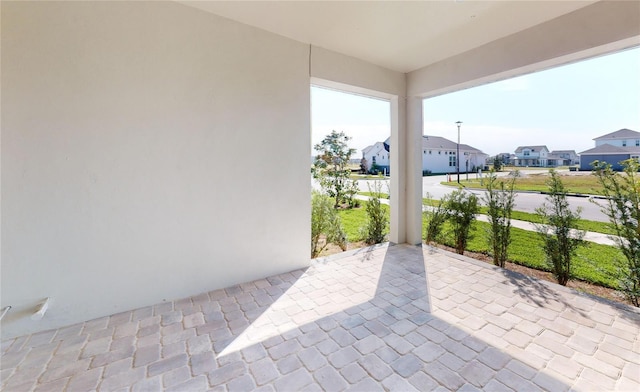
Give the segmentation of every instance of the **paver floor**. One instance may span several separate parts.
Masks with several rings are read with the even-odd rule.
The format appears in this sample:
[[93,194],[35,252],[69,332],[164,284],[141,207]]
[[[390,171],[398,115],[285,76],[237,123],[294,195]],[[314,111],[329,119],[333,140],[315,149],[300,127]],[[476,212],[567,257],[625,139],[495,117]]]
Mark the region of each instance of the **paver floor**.
[[501,391],[640,390],[640,312],[446,252],[400,244],[360,250],[349,255],[319,260],[306,269],[178,300],[2,342],[1,387],[2,391],[207,391],[275,391],[477,390]]

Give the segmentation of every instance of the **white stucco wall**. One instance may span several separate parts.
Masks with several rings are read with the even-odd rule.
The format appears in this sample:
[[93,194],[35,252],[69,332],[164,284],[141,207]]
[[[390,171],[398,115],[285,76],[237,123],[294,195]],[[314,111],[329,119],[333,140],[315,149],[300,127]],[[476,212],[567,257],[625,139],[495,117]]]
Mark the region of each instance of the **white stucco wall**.
[[[310,228],[309,185],[310,126],[308,46],[178,4],[159,2],[2,3],[2,232],[1,304],[14,306],[2,322],[2,338],[72,323],[219,288],[302,267],[308,264]],[[42,321],[31,321],[28,316],[45,296],[53,301]]]

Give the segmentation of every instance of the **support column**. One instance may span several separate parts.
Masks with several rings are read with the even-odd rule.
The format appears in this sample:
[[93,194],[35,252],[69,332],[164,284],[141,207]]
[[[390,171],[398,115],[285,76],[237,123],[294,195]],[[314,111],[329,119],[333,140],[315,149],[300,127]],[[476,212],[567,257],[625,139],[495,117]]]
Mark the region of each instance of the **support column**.
[[423,100],[418,97],[407,97],[406,121],[407,136],[406,140],[407,144],[405,159],[407,163],[406,168],[406,242],[413,245],[421,244],[422,240],[422,159],[423,147],[422,149],[423,129]]
[[391,210],[390,233],[390,242],[401,243],[420,244],[422,239],[422,131],[423,127],[422,106],[422,99],[415,97],[408,98],[396,97],[391,100],[391,132],[390,155],[391,175],[390,198]]
[[402,243],[406,242],[406,211],[407,207],[405,198],[406,192],[407,173],[406,168],[406,149],[407,143],[406,120],[406,103],[404,97],[395,96],[390,101],[390,107],[391,111],[390,115],[391,125],[390,152],[390,230],[389,241],[395,243]]

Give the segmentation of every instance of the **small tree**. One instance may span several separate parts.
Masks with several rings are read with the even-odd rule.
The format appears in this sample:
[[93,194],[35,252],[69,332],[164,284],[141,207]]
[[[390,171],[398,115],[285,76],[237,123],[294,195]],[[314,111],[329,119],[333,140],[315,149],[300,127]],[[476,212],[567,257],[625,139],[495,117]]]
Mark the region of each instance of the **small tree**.
[[502,161],[500,158],[500,156],[496,156],[493,161],[493,170],[496,172],[498,172],[502,170]]
[[463,254],[470,236],[470,230],[472,222],[476,219],[476,215],[479,210],[478,199],[476,195],[460,190],[456,190],[445,197],[444,199],[448,213],[448,220],[451,224],[454,237],[456,250],[458,254]]
[[[343,230],[341,224],[340,219],[332,205],[331,200],[328,196],[313,190],[312,197],[312,211],[311,234],[311,257],[315,258],[331,243],[338,245],[344,252],[347,247],[346,235]],[[325,238],[323,242],[321,237],[324,234]]]
[[[439,241],[445,221],[447,220],[448,214],[446,207],[446,203],[442,200],[438,200],[437,205],[432,207],[430,204],[423,200],[423,214],[426,220],[425,241],[428,244]],[[430,199],[431,195],[427,193],[426,199]]]
[[312,169],[313,177],[318,180],[324,191],[331,197],[335,198],[336,209],[345,198],[345,191],[351,172],[348,166],[351,156],[356,150],[348,147],[348,142],[351,138],[345,135],[344,132],[337,132],[334,130],[321,141],[313,147],[318,153],[315,159]]
[[360,168],[361,174],[367,174],[368,170],[368,163],[366,159],[366,158],[363,157],[360,162]]
[[621,162],[623,169],[623,174],[614,173],[609,163],[596,161],[592,164],[594,168],[593,174],[597,177],[603,188],[603,193],[606,198],[605,206],[595,203],[603,207],[602,211],[607,215],[617,235],[612,237],[624,255],[625,260],[617,260],[618,268],[615,276],[619,282],[621,290],[629,301],[636,307],[640,307],[640,229],[639,225],[640,217],[640,177],[638,173],[640,166],[637,160],[632,159]]
[[350,208],[359,207],[360,203],[358,199],[355,197],[360,190],[358,184],[358,180],[351,180],[346,183],[344,191],[344,199]]
[[504,268],[508,255],[508,247],[511,242],[511,218],[516,196],[514,189],[516,179],[519,175],[518,170],[510,174],[507,181],[499,180],[493,170],[487,176],[486,189],[483,199],[488,208],[488,215],[490,225],[487,238],[489,246],[492,251],[493,260],[495,265]]
[[584,231],[576,230],[577,223],[580,218],[580,207],[575,213],[571,211],[567,198],[567,191],[559,176],[555,170],[549,170],[550,176],[547,183],[549,193],[543,206],[535,210],[543,223],[536,225],[537,230],[543,240],[543,246],[546,256],[546,260],[559,284],[566,285],[569,280],[573,278],[572,265],[572,259],[576,255],[578,247],[583,244]]
[[379,181],[375,181],[374,184],[373,191],[369,183],[368,186],[371,196],[365,207],[367,214],[366,224],[361,229],[364,240],[367,244],[374,244],[383,242],[386,236],[389,219],[386,212],[381,203],[381,199],[384,195],[381,190],[382,186]]

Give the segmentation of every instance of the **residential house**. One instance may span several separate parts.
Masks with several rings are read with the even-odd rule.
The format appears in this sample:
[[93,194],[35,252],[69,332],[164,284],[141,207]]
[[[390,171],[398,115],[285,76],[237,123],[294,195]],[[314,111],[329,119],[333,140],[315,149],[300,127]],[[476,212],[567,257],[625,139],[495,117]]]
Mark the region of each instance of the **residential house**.
[[371,145],[362,150],[362,158],[365,160],[367,169],[370,171],[374,165],[376,166],[378,171],[384,174],[388,174],[390,169],[389,160],[389,145],[384,142],[376,142],[375,144]]
[[595,147],[580,153],[580,170],[591,170],[593,161],[608,162],[614,170],[621,170],[622,166],[620,162],[631,158],[640,159],[640,132],[625,128],[593,139],[595,142]]
[[[456,159],[458,148],[457,143],[443,137],[424,135],[422,138],[422,170],[423,174],[433,174],[456,173],[458,169]],[[461,158],[459,169],[461,173],[470,172],[474,172],[479,168],[484,166],[488,155],[476,148],[465,144],[459,144],[459,150]],[[378,142],[362,150],[363,156],[367,161],[368,167],[371,168],[372,163],[375,161],[377,165],[383,169],[389,170],[389,148],[390,138],[383,142]]]
[[614,146],[625,147],[640,147],[640,132],[624,128],[617,131],[592,139],[595,141],[595,147],[601,146],[606,144]]
[[554,166],[564,166],[579,165],[580,161],[579,155],[573,150],[554,150],[548,155],[557,161]]
[[[458,148],[456,143],[443,137],[424,135],[422,139],[422,167],[423,173],[441,174],[446,173],[456,173],[458,169],[456,160]],[[477,168],[482,168],[485,164],[488,155],[476,148],[465,144],[459,144],[460,162],[459,171],[462,173],[477,171]]]
[[[309,162],[311,139],[310,84],[383,99],[390,103],[391,159],[390,242],[421,244],[422,183],[420,161],[423,154],[423,99],[637,46],[640,38],[637,2],[606,1],[586,2],[250,2],[73,2],[1,1],[2,101],[1,308],[11,307],[2,319],[2,339],[72,324],[154,304],[163,300],[187,297],[309,266],[310,243]],[[45,298],[53,298],[45,316],[36,321],[30,317]],[[232,162],[222,171],[220,162]]]
[[514,166],[527,167],[546,167],[548,164],[548,160],[549,150],[544,144],[539,146],[519,146],[515,151],[515,157],[513,163]]

